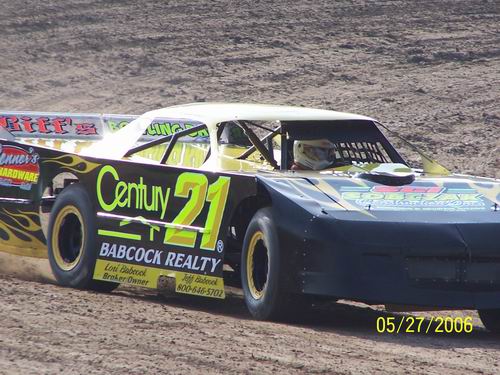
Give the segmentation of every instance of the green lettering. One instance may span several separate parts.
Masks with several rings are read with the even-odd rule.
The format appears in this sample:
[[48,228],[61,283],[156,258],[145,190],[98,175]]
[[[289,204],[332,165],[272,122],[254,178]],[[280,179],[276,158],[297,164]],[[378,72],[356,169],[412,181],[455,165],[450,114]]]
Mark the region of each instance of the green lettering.
[[480,196],[480,194],[476,194],[474,193],[472,194],[458,194],[458,196],[459,200],[464,201],[478,201]]
[[198,130],[197,136],[200,137],[209,137],[209,134],[207,129],[203,129],[199,131]]
[[403,200],[405,198],[403,193],[393,192],[395,193],[386,193],[385,195],[385,199],[390,200]]
[[120,207],[124,207],[127,206],[127,198],[123,199],[124,195],[127,193],[128,187],[126,182],[122,181],[121,181],[116,185],[115,190],[115,200],[116,204]]
[[169,201],[170,188],[167,188],[165,195],[166,196],[163,196],[161,186],[158,191],[158,195],[161,202],[162,211],[161,216],[161,220],[163,220],[165,216],[167,207],[168,199]]
[[435,199],[439,201],[450,200],[454,201],[458,200],[458,198],[456,194],[455,194],[445,193],[447,194],[442,194]]
[[127,207],[129,208],[131,207],[132,197],[132,191],[135,190],[135,199],[136,205],[137,207],[140,195],[138,185],[135,183],[128,183],[128,188]]
[[346,192],[342,193],[342,198],[347,200],[351,200],[360,199],[361,195],[359,192]]
[[101,189],[103,184],[102,185],[103,176],[107,173],[111,174],[115,181],[119,181],[119,176],[116,170],[110,165],[107,165],[100,169],[97,179],[96,184],[97,184],[96,188],[97,196],[98,201],[102,209],[109,212],[115,210],[117,203],[115,199],[111,204],[106,203],[103,197]]
[[373,200],[379,200],[384,198],[384,193],[362,193],[361,195],[362,199]]
[[154,186],[152,190],[150,193],[151,199],[150,197],[151,202],[149,204],[148,201],[148,193],[147,189],[144,189],[143,200],[144,198],[143,204],[144,202],[144,209],[148,211],[156,211],[154,195],[154,191],[153,191],[155,187]]
[[170,128],[170,124],[168,123],[163,123],[161,124],[160,125],[160,129],[161,135],[170,135],[171,133]]
[[429,200],[433,201],[431,200],[436,200],[438,198],[439,194],[424,194],[423,196],[423,200],[427,201]]
[[156,131],[153,126],[155,125],[153,124],[151,125],[147,128],[146,133],[147,134],[151,136],[153,136],[157,134]]
[[182,130],[182,126],[181,128],[180,124],[176,123],[175,124],[171,124],[171,132],[174,133],[175,133]]
[[421,193],[407,193],[405,197],[407,201],[421,201],[423,196]]
[[147,190],[147,184],[146,186],[143,182],[143,177],[140,177],[138,187],[139,196],[137,201],[136,202],[136,207],[143,207],[143,197]]
[[118,124],[113,121],[108,121],[108,126],[110,129],[110,130],[114,131],[119,129],[117,125]]

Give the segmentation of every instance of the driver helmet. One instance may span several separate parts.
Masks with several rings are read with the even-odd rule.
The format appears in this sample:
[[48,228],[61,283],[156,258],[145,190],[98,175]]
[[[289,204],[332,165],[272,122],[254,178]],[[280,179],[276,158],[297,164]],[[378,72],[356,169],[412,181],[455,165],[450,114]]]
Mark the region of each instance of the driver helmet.
[[298,140],[294,141],[293,151],[294,153],[294,162],[302,167],[313,170],[320,170],[330,167],[335,161],[335,145],[327,139],[320,139],[318,140]]

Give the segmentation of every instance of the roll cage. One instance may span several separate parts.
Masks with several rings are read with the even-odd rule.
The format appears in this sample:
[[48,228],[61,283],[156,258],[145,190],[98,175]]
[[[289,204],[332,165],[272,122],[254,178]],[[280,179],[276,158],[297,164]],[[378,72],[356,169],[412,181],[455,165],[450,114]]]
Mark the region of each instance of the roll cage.
[[[280,122],[279,126],[273,129],[249,120],[240,120],[236,121],[224,122],[217,125],[217,139],[219,140],[225,127],[231,124],[238,126],[243,132],[250,142],[251,146],[234,159],[245,160],[255,152],[259,152],[267,163],[275,169],[287,170],[293,161],[293,141],[298,140],[303,140],[323,138],[329,139],[333,142],[337,166],[348,165],[356,162],[363,163],[385,163],[389,162],[407,164],[377,127],[374,122],[362,120],[342,121],[336,121],[335,127],[331,125],[331,121],[314,121],[314,132],[311,131],[311,121]],[[124,156],[128,157],[139,152],[161,144],[168,143],[160,159],[160,164],[165,164],[173,150],[176,143],[181,137],[190,135],[207,127],[203,124],[184,129],[174,133],[129,149]],[[273,146],[273,138],[280,136],[281,152],[280,164],[275,160]],[[254,131],[252,127],[263,130],[268,133],[260,138]],[[206,158],[210,157],[210,150]]]
[[131,156],[136,153],[164,143],[169,142],[160,160],[160,164],[165,164],[174,148],[176,142],[183,136],[187,136],[206,128],[206,125],[202,124],[193,127],[181,130],[173,134],[165,136],[155,140],[147,142],[141,145],[132,148],[123,156],[127,157]]

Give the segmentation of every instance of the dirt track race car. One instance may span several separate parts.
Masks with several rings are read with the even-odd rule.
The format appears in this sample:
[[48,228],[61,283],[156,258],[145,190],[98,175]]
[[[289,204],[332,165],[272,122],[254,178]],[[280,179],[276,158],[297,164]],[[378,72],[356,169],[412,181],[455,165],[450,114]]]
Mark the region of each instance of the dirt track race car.
[[270,105],[199,103],[154,110],[141,116],[0,112],[0,249],[23,256],[48,257],[54,276],[60,285],[109,292],[121,284],[171,289],[179,293],[215,298],[225,298],[224,284],[240,284],[248,310],[257,319],[282,319],[298,311],[312,298],[343,299],[421,309],[477,309],[487,329],[500,331],[500,181],[492,179],[453,174],[422,153],[423,169],[412,169],[380,130],[385,127],[370,117],[324,110]]

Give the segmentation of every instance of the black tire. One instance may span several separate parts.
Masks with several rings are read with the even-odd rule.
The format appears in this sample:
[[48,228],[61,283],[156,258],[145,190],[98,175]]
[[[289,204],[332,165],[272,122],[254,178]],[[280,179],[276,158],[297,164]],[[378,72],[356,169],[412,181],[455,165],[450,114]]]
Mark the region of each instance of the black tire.
[[300,296],[290,294],[287,276],[286,257],[280,249],[271,209],[267,207],[258,210],[248,225],[243,244],[241,267],[241,279],[246,306],[253,317],[260,320],[288,320],[292,318],[297,318],[297,313],[303,311]]
[[483,324],[489,332],[500,333],[500,309],[486,309],[484,310],[478,310],[478,313],[481,320]]
[[59,194],[51,211],[48,229],[48,257],[53,274],[60,285],[81,289],[87,289],[105,292],[109,292],[115,289],[120,284],[94,280],[92,278],[97,256],[96,245],[96,219],[89,196],[83,186],[77,183],[67,187]]

